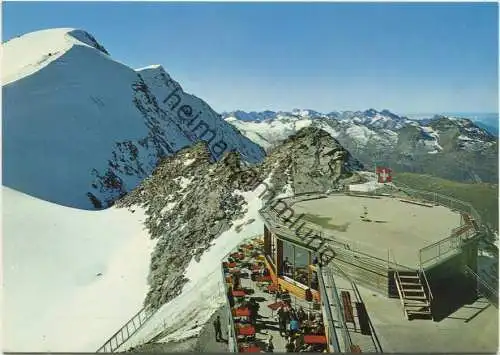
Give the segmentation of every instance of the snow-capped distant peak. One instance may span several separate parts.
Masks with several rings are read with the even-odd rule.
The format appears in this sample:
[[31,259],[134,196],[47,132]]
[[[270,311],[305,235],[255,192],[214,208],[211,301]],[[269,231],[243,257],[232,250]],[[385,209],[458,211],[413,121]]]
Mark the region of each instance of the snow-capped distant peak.
[[6,85],[14,81],[21,79],[38,71],[59,58],[71,49],[75,45],[91,47],[105,54],[109,54],[102,45],[97,42],[94,37],[85,31],[72,28],[56,28],[33,32],[14,38],[2,44],[3,50],[9,52],[9,56],[4,56],[3,59],[1,75],[2,85]]
[[309,109],[302,109],[294,108],[291,113],[295,115],[297,115],[301,117],[307,117],[311,118],[324,116],[324,115],[316,111]]
[[164,70],[163,66],[159,64],[153,64],[155,65],[151,65],[136,69],[135,70],[139,72],[139,71],[154,70]]

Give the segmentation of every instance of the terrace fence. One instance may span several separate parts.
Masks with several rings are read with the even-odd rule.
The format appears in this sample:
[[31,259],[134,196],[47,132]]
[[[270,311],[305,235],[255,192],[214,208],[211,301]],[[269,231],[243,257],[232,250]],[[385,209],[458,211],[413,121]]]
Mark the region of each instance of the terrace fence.
[[[337,265],[331,265],[331,272],[335,274],[336,273],[351,284],[351,287],[355,295],[355,297],[359,302],[363,302],[361,294],[355,282],[342,268]],[[368,324],[370,328],[371,336],[374,347],[370,352],[383,353],[381,345],[376,333],[375,328],[369,316],[368,319]],[[346,349],[346,352],[350,352],[350,349]]]
[[483,224],[480,216],[476,209],[469,203],[447,196],[438,193],[419,190],[398,186],[397,189],[407,194],[415,199],[425,201],[434,205],[440,205],[462,213],[471,216],[474,221],[472,229],[458,227],[453,230],[450,236],[419,250],[419,254],[420,268],[424,268],[427,265],[446,258],[455,253],[469,240],[478,236],[484,236],[492,233],[487,226]]
[[151,317],[155,312],[155,311],[149,308],[145,307],[138,312],[124,325],[103,344],[96,352],[99,353],[111,353],[118,349],[140,329]]
[[[331,271],[327,268],[319,268],[318,273],[318,278],[320,289],[321,297],[325,312],[327,316],[328,330],[328,339],[330,340],[331,352],[342,353],[351,352],[351,339],[346,325],[343,319],[343,308],[339,298],[336,285]],[[336,316],[336,323],[332,313],[332,306],[335,310]],[[325,283],[325,279],[328,286],[328,289]]]
[[[460,227],[453,230],[450,236],[420,249],[418,253],[419,259],[419,265],[415,265],[416,269],[423,270],[425,266],[439,261],[459,251],[465,242],[480,235],[491,234],[491,230],[482,223],[480,215],[471,204],[457,199],[434,192],[413,189],[405,186],[397,186],[391,183],[384,186],[374,191],[364,192],[350,191],[349,195],[380,197],[385,196],[394,196],[403,194],[412,201],[444,206],[471,216],[475,222],[474,229],[464,229]],[[375,251],[366,245],[362,246],[355,242],[341,238],[329,231],[313,223],[301,220],[301,234],[318,236],[320,240],[325,240],[336,249],[347,251],[354,256],[360,256],[379,265],[385,264],[387,268],[409,268],[395,263],[389,259],[385,260],[369,255]],[[292,197],[280,198],[267,202],[265,206],[260,212],[263,217],[269,219],[282,230],[289,229],[288,224],[293,224],[294,220],[293,216],[286,216],[284,211],[293,211],[292,205],[297,202],[314,199],[323,198],[336,195],[343,195],[347,192],[339,191],[334,191],[327,193],[320,191],[298,194]],[[376,253],[389,255],[389,250],[378,248]],[[286,208],[282,210],[276,209],[281,201]],[[310,246],[314,248],[314,244]]]

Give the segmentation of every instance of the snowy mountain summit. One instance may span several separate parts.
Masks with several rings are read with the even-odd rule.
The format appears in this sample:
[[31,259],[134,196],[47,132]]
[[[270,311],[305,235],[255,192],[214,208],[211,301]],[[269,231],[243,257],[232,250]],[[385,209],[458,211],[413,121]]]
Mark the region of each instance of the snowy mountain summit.
[[3,49],[2,80],[4,106],[3,117],[3,177],[4,185],[39,198],[67,206],[86,209],[105,208],[136,186],[154,170],[159,160],[199,141],[206,141],[212,160],[219,160],[225,152],[236,150],[246,161],[253,163],[261,161],[265,155],[263,149],[242,135],[200,99],[184,92],[179,84],[171,78],[161,66],[157,65],[135,70],[112,59],[106,49],[92,35],[82,30],[62,28],[33,32],[12,39],[2,44]]

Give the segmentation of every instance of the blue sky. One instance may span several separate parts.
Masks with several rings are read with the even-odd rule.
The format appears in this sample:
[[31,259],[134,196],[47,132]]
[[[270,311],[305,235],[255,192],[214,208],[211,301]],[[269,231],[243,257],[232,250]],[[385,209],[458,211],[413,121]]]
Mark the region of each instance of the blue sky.
[[436,112],[498,112],[498,8],[496,4],[440,3],[405,4],[391,3],[219,3],[45,2],[3,2],[3,39],[40,29],[55,27],[74,27],[88,30],[109,51],[113,58],[135,68],[152,64],[162,64],[175,80],[179,81],[185,90],[202,98],[218,111],[240,109],[249,110],[311,108],[322,111],[376,108],[386,108],[399,113]]

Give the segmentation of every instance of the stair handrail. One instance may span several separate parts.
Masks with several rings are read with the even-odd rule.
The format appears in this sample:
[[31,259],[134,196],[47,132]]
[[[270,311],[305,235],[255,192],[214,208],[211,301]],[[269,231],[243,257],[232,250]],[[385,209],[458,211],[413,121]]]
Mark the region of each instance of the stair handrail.
[[433,296],[432,291],[430,287],[430,285],[426,276],[426,274],[424,268],[421,266],[420,265],[419,273],[423,275],[423,278],[425,282],[426,287],[428,294],[429,299],[432,303],[433,300]]
[[[148,305],[144,306],[110,337],[107,340],[103,345],[96,350],[96,353],[107,352],[113,353],[129,340],[132,336],[136,334],[142,327],[161,307],[157,308],[153,308]],[[208,276],[213,275],[217,270],[211,272]],[[245,240],[257,237],[253,236],[245,239]],[[130,325],[134,325],[132,329],[128,329]],[[138,325],[137,327],[135,322],[136,320]]]
[[490,292],[497,297],[498,297],[498,291],[492,288],[481,276],[475,272],[468,266],[464,266],[464,268],[466,272],[471,274],[476,280]]
[[[399,297],[405,314],[408,319],[408,313],[407,313],[404,301],[404,297],[401,288],[400,290],[400,285],[401,281],[398,269],[397,268],[393,268],[394,271],[395,281]],[[393,251],[390,249],[388,249],[388,254],[394,262],[395,265],[398,265],[395,258]]]

